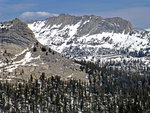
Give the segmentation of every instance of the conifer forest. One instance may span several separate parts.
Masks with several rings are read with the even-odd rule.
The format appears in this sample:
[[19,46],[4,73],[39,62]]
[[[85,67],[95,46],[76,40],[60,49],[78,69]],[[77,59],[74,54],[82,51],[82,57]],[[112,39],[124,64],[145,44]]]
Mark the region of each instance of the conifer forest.
[[46,77],[44,72],[42,73],[39,79],[34,80],[31,74],[28,81],[18,83],[0,82],[0,113],[150,113],[150,76],[145,76],[134,73],[129,73],[122,71],[118,69],[113,69],[110,67],[100,67],[97,65],[90,62],[76,61],[76,62],[81,64],[80,69],[86,72],[88,76],[87,75],[88,82],[73,79],[63,80],[60,76],[56,76]]

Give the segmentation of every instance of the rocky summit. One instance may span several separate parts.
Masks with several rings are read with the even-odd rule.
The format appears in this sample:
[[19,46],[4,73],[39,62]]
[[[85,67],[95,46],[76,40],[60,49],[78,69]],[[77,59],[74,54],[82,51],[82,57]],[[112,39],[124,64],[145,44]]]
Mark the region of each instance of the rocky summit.
[[78,24],[78,29],[76,35],[78,35],[80,37],[87,34],[91,35],[94,34],[105,32],[109,32],[120,33],[124,32],[125,33],[132,32],[133,30],[132,26],[130,22],[118,17],[110,18],[103,18],[99,16],[92,15],[88,16],[89,15],[81,16],[73,16],[65,14],[62,14],[57,17],[51,17],[45,20],[45,24],[46,23],[43,27],[52,27],[54,25],[59,25],[60,27],[60,29],[65,27],[66,25],[71,26],[75,25],[77,26]]
[[0,37],[1,51],[7,50],[8,53],[9,51],[12,55],[16,55],[15,54],[20,52],[27,47],[30,47],[35,41],[36,43],[36,38],[35,40],[33,32],[28,28],[28,26],[24,23],[20,21],[20,20],[16,18],[16,19],[13,20],[8,22],[1,22],[0,25]]

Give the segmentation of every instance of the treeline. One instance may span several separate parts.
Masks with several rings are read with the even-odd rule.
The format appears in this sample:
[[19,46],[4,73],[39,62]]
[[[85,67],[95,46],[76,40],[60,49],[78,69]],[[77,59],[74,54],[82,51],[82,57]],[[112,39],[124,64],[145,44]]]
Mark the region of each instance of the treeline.
[[150,111],[150,76],[144,76],[126,73],[126,72],[115,69],[104,67],[100,68],[99,66],[89,62],[77,62],[81,64],[81,70],[86,71],[87,75],[88,82],[84,82],[80,80],[73,80],[73,79],[65,81],[58,76],[54,76],[46,78],[44,73],[42,73],[41,77],[34,81],[32,75],[29,81],[22,83],[18,83],[14,84],[6,82],[0,82],[0,112],[5,113],[9,112],[12,113],[51,113],[49,112],[56,113],[76,113],[80,112],[85,113],[139,113],[145,113]]
[[98,64],[102,67],[106,66],[121,69],[119,70],[123,70],[130,73],[131,72],[135,72],[140,74],[149,75],[150,75],[150,68],[149,63],[150,63],[148,59],[150,57],[140,58],[135,58],[129,57],[127,58],[122,58],[119,60],[115,60],[113,59],[105,61],[105,60],[100,59],[96,61],[96,64]]

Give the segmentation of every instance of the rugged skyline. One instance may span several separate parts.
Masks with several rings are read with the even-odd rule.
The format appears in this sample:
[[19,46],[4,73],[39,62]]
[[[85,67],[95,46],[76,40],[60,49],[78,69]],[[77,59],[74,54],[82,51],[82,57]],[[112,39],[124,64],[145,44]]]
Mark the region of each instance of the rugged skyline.
[[124,1],[116,0],[100,0],[102,1],[94,0],[84,0],[80,1],[78,0],[74,1],[64,0],[59,1],[53,0],[39,1],[41,0],[12,0],[14,1],[8,0],[0,0],[0,11],[1,9],[0,16],[0,21],[5,21],[10,20],[17,17],[18,18],[25,21],[25,20],[36,19],[44,19],[50,17],[48,16],[53,16],[64,13],[66,14],[77,15],[90,15],[92,14],[104,17],[122,17],[125,19],[129,20],[133,25],[133,27],[147,29],[145,28],[150,28],[150,22],[149,24],[150,17],[149,13],[150,7],[150,1],[148,0],[128,0]]

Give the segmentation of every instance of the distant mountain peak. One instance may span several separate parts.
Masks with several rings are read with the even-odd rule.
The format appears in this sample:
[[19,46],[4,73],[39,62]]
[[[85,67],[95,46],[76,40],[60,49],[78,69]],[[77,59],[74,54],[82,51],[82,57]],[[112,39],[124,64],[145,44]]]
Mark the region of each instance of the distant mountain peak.
[[[99,16],[91,15],[78,16],[74,16],[67,14],[61,14],[58,16],[54,17],[50,17],[44,21],[46,22],[45,26],[61,25],[60,28],[62,28],[68,25],[75,25],[79,23],[80,23],[79,27],[77,28],[80,30],[78,30],[76,35],[82,36],[86,34],[95,34],[105,32],[124,33],[123,32],[126,34],[133,31],[132,24],[130,22],[119,17],[109,18],[103,18]],[[29,22],[32,23],[34,22]]]
[[129,53],[133,54],[132,52],[142,51],[146,54],[148,55],[147,49],[149,46],[149,40],[150,34],[144,31],[144,32],[135,31],[132,27],[132,25],[130,22],[119,17],[107,18],[103,18],[99,16],[91,15],[78,16],[74,16],[66,14],[62,14],[56,17],[51,17],[45,20],[41,21],[35,21],[31,23],[28,24],[29,28],[34,32],[35,36],[39,42],[40,42],[44,45],[47,45],[51,47],[51,48],[72,58],[81,59],[91,59],[95,57],[96,61],[98,59],[100,55],[115,54]]

